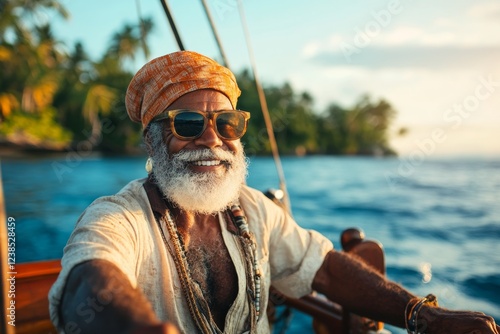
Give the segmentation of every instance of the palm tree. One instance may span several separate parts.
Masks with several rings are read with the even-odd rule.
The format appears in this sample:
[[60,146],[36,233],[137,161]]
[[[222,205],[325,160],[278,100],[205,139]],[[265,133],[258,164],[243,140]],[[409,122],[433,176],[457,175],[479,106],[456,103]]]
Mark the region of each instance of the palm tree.
[[113,104],[117,97],[117,91],[103,84],[97,84],[91,86],[88,91],[83,108],[83,114],[85,119],[91,124],[92,130],[87,140],[93,145],[94,145],[102,140],[100,140],[102,129],[101,121],[99,115],[108,115],[112,110]]
[[121,65],[125,60],[135,60],[138,49],[142,48],[147,59],[149,56],[149,49],[147,45],[146,40],[149,34],[153,30],[154,24],[150,17],[145,19],[140,19],[139,25],[134,25],[126,24],[121,31],[115,33],[112,39],[111,44],[107,52],[107,56],[113,57],[117,58]]
[[140,19],[140,34],[141,44],[144,54],[145,59],[149,59],[150,55],[150,50],[148,45],[146,41],[146,39],[150,32],[153,30],[154,26],[153,22],[151,18]]
[[9,31],[13,31],[15,36],[22,36],[31,28],[30,25],[39,26],[48,25],[47,16],[42,14],[45,10],[54,11],[63,18],[69,18],[69,14],[63,5],[62,6],[58,0],[0,0],[0,43],[4,43],[9,32]]
[[55,93],[58,87],[58,77],[57,72],[58,64],[62,56],[57,50],[57,44],[51,31],[49,23],[40,13],[44,10],[54,10],[63,17],[68,17],[67,10],[56,0],[0,0],[0,55],[2,71],[2,81],[0,85],[0,94],[2,98],[1,117],[5,117],[15,108],[20,106],[22,110],[29,112],[37,112],[51,104]]
[[51,105],[60,83],[60,66],[63,56],[57,50],[57,43],[54,39],[49,26],[45,25],[40,27],[35,27],[36,38],[37,44],[27,40],[23,49],[23,57],[28,64],[29,73],[25,81],[22,96],[22,109],[27,112],[38,112]]
[[100,61],[93,63],[93,69],[96,79],[88,84],[88,89],[84,104],[83,111],[84,118],[90,123],[92,129],[87,139],[91,143],[96,143],[100,141],[101,132],[102,128],[100,116],[106,116],[111,113],[118,96],[118,86],[124,82],[124,76],[127,72],[123,69],[125,60],[134,60],[138,50],[142,48],[145,52],[149,54],[149,49],[144,47],[147,36],[153,30],[153,24],[151,19],[142,19],[139,25],[135,25],[126,24],[119,32],[115,33],[111,41],[109,48]]
[[[152,19],[141,19],[138,25],[125,25],[113,38],[107,51],[99,61],[92,61],[86,55],[81,45],[77,44],[73,52],[68,55],[61,53],[58,43],[52,33],[46,12],[55,12],[63,17],[69,17],[68,13],[58,0],[0,0],[0,78],[0,131],[3,137],[14,128],[27,135],[36,128],[37,119],[49,120],[45,124],[52,130],[62,129],[61,123],[71,128],[74,135],[79,139],[85,137],[93,143],[99,143],[102,130],[101,119],[105,116],[119,121],[122,113],[111,114],[114,109],[123,110],[123,106],[119,105],[118,92],[125,90],[131,75],[125,68],[125,61],[135,60],[136,52],[142,48],[148,58],[149,50],[145,41],[153,26]],[[116,140],[129,143],[129,127],[120,125],[120,130],[113,133],[108,139],[109,144]],[[83,121],[87,121],[91,128],[89,135],[82,128]],[[27,127],[25,120],[31,122]],[[24,127],[18,127],[22,123]]]

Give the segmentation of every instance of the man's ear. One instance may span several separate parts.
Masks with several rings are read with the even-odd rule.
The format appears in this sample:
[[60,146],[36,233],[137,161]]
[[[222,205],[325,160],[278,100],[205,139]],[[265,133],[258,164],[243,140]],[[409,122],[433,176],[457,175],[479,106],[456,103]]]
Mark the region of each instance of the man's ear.
[[149,135],[150,124],[144,129],[143,134],[143,141],[147,152],[149,156],[151,156],[153,151],[151,144],[151,139]]

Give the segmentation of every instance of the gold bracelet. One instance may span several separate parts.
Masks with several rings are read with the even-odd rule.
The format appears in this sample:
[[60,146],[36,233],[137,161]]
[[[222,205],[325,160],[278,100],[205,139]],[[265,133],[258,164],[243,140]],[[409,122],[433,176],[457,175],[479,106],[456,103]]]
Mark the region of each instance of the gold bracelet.
[[[406,328],[408,333],[410,333],[408,322],[409,318],[408,315],[411,314],[416,304],[418,303],[419,299],[418,297],[415,297],[411,299],[410,300],[406,305],[404,313],[405,325]],[[412,305],[411,307],[409,306]]]
[[[405,323],[406,329],[408,334],[424,334],[419,332],[418,331],[418,325],[417,321],[419,312],[421,308],[424,304],[428,304],[437,307],[438,305],[437,298],[434,294],[430,294],[425,297],[420,299],[416,298],[411,299],[406,306],[405,311]],[[410,307],[408,307],[412,304],[415,304]],[[408,313],[408,308],[410,310]]]

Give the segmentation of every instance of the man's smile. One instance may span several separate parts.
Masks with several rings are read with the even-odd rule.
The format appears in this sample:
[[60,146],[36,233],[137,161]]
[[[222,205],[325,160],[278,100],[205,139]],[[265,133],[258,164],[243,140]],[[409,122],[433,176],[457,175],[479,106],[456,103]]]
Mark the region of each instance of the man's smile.
[[190,163],[196,166],[214,166],[222,164],[220,160],[200,160],[198,161],[194,161]]

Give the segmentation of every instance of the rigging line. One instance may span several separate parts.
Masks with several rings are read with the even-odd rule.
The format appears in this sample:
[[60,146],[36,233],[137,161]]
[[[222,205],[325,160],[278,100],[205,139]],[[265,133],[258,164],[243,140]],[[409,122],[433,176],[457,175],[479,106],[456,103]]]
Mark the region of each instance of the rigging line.
[[141,46],[143,50],[144,54],[146,60],[149,60],[149,53],[145,39],[145,31],[144,22],[142,17],[140,4],[140,0],[136,0],[136,9],[138,16],[139,20],[140,36]]
[[266,126],[266,128],[270,142],[272,152],[280,182],[280,188],[284,194],[284,203],[287,210],[291,215],[291,207],[289,198],[284,174],[279,154],[278,148],[274,134],[271,120],[264,92],[258,77],[253,51],[250,40],[248,28],[242,0],[238,0],[238,7],[241,20],[246,42],[249,55],[260,102]]
[[223,58],[224,66],[228,68],[230,67],[228,62],[227,57],[224,51],[217,31],[210,10],[206,1],[207,0],[201,0],[206,15],[209,22],[215,39],[222,57]]
[[167,0],[160,0],[161,3],[167,17],[173,33],[174,35],[179,48],[182,51],[186,50],[185,49],[182,42],[172,15],[171,16],[171,11],[168,4]]

